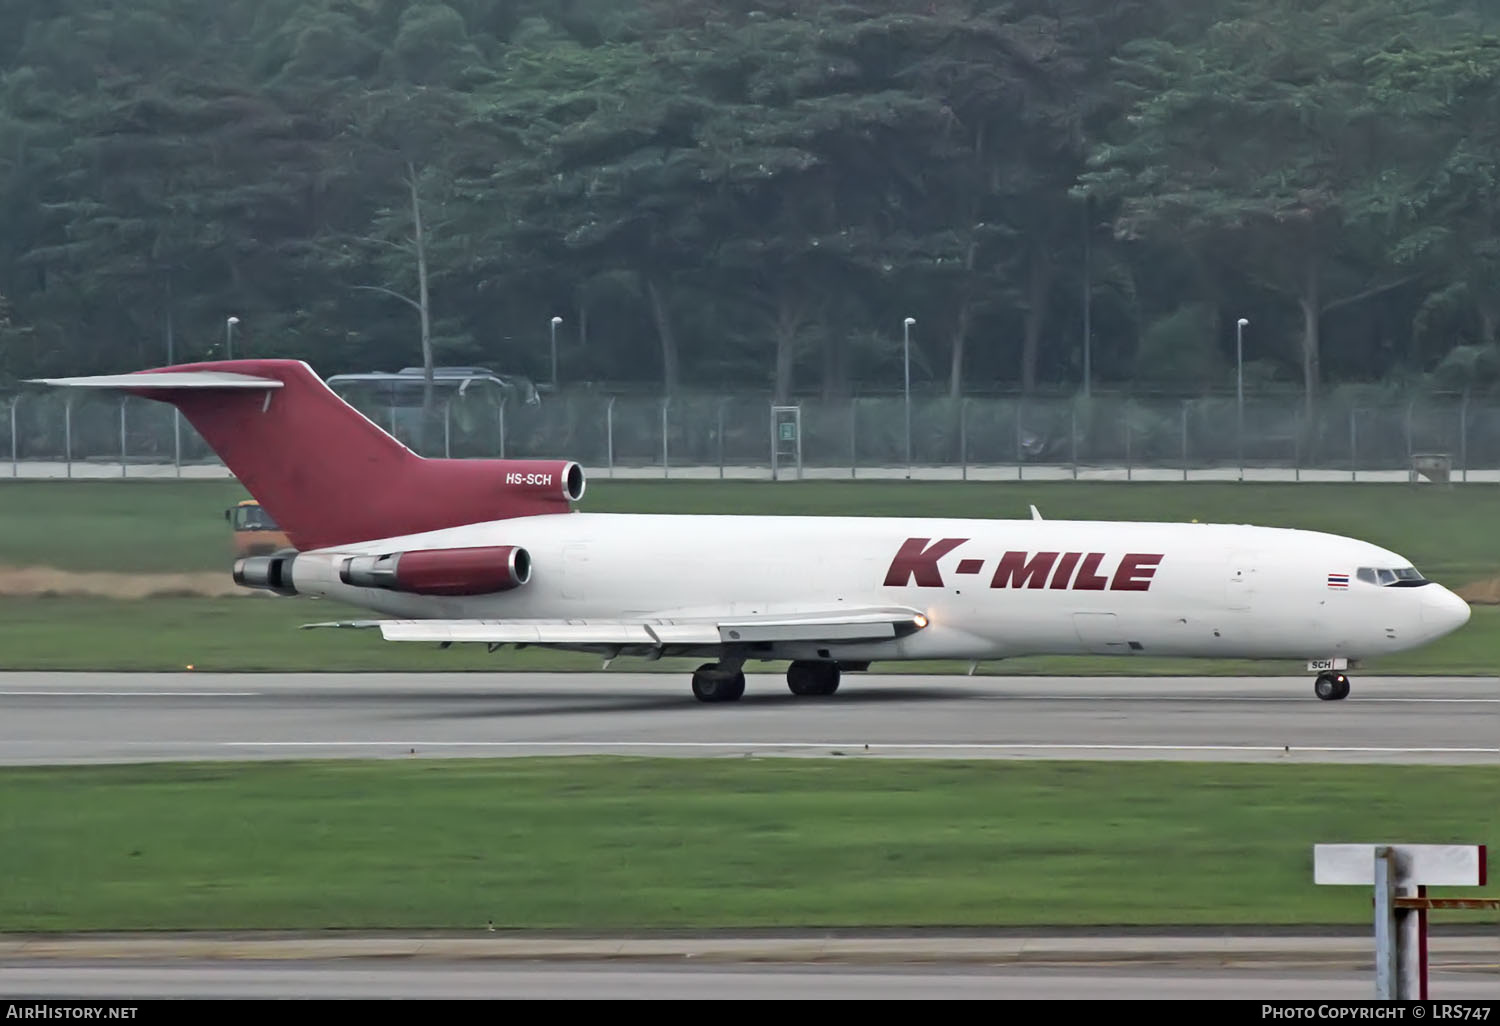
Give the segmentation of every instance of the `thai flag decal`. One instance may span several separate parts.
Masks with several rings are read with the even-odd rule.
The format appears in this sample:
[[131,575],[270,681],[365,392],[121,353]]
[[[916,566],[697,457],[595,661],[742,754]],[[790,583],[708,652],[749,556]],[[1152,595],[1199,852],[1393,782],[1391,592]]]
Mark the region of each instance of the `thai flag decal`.
[[1336,588],[1340,589],[1347,588],[1349,584],[1349,575],[1346,573],[1330,573],[1327,577],[1327,586],[1330,588]]

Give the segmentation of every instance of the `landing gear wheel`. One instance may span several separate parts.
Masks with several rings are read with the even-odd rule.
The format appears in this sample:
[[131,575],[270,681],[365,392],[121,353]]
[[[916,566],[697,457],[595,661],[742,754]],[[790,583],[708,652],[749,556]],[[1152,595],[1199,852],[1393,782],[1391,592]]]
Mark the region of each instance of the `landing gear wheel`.
[[1319,699],[1326,701],[1342,700],[1349,695],[1351,687],[1349,680],[1343,673],[1323,672],[1317,677],[1315,683],[1315,693]]
[[790,664],[787,673],[788,685],[793,694],[801,696],[817,695],[822,696],[833,695],[839,686],[841,673],[837,663],[825,661],[795,661]]
[[710,703],[736,701],[742,697],[745,689],[745,678],[743,672],[722,670],[719,663],[710,663],[702,665],[692,676],[692,692],[700,701]]

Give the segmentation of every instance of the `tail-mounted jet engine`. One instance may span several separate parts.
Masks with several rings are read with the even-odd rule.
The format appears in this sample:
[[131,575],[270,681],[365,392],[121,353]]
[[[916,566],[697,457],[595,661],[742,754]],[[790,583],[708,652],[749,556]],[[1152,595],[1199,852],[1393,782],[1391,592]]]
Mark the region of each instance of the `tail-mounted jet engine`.
[[339,570],[339,578],[346,584],[359,587],[373,587],[414,594],[456,596],[482,595],[514,589],[527,583],[531,574],[531,559],[526,549],[516,546],[489,546],[482,547],[418,550],[370,556],[347,556]]
[[[346,585],[433,596],[466,596],[490,594],[514,589],[529,582],[533,562],[527,550],[517,546],[476,547],[418,550],[372,555],[334,557],[338,579]],[[311,567],[312,581],[331,581],[328,555],[290,552],[238,559],[233,566],[233,579],[239,586],[267,590],[287,597],[304,592],[296,587],[297,561],[323,562],[323,568]]]
[[239,586],[267,590],[283,596],[291,596],[297,594],[293,586],[291,570],[292,564],[297,555],[296,550],[286,550],[285,554],[275,554],[264,556],[243,557],[235,561],[232,572],[234,582]]

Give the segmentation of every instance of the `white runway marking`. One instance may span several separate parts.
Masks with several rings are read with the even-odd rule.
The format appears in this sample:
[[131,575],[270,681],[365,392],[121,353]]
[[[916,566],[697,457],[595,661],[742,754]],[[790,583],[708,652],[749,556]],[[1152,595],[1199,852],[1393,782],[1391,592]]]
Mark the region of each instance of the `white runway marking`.
[[[975,696],[982,701],[1008,702],[1022,700],[1036,700],[1054,702],[1146,701],[1157,703],[1166,701],[1203,702],[1264,703],[1284,704],[1288,701],[1303,701],[1302,697],[1277,697],[1226,695],[1202,696],[1198,695],[1162,694],[1125,695],[1103,692],[1087,695],[1067,695],[1026,692],[1025,693],[987,695]],[[1500,704],[1500,698],[1406,698],[1361,696],[1353,693],[1350,698],[1342,701],[1360,705],[1381,704]]]
[[740,741],[630,741],[422,741],[373,740],[369,741],[302,741],[180,742],[191,747],[213,746],[235,748],[397,747],[418,748],[585,748],[589,749],[628,748],[675,748],[698,749],[729,748],[854,749],[1028,751],[1046,750],[1183,752],[1188,751],[1360,753],[1371,754],[1500,754],[1500,747],[1394,747],[1348,746],[1110,744],[952,742],[948,743],[920,743],[844,741],[804,742]]
[[225,697],[249,697],[260,696],[263,692],[237,692],[223,691],[201,692],[171,691],[87,691],[35,690],[29,691],[7,690],[0,692],[0,697],[24,696],[29,697]]

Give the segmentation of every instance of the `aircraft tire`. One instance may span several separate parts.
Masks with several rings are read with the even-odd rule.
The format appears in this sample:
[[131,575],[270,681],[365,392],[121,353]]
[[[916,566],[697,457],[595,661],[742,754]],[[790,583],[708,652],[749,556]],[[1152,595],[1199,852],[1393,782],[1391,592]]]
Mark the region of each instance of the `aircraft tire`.
[[1315,693],[1319,699],[1326,701],[1333,701],[1345,699],[1350,692],[1350,684],[1348,678],[1342,673],[1330,673],[1326,672],[1318,675],[1315,684]]
[[787,671],[788,685],[793,694],[800,696],[825,696],[834,694],[840,682],[840,669],[837,663],[821,661],[799,661],[792,662]]
[[745,678],[743,672],[727,673],[721,670],[718,663],[709,663],[700,667],[692,676],[692,692],[700,702],[713,703],[735,701],[743,696],[745,688]]
[[746,683],[745,676],[742,671],[738,671],[731,677],[730,690],[724,700],[727,701],[736,701],[742,698],[745,691]]

